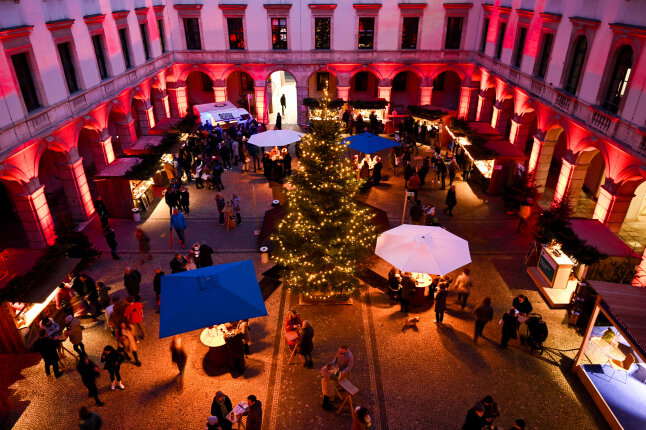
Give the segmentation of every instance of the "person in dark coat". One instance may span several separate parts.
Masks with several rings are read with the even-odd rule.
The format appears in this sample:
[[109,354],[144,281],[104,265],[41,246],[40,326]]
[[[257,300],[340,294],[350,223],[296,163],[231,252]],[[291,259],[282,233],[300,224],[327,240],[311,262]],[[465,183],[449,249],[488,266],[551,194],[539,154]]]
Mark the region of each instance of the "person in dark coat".
[[410,213],[411,223],[414,225],[421,225],[422,223],[422,218],[424,214],[420,200],[416,200],[414,204],[411,206]]
[[181,187],[179,195],[179,205],[181,210],[187,214],[191,213],[190,212],[189,201],[189,193],[187,188],[185,187]]
[[491,297],[485,297],[479,306],[475,308],[473,312],[476,316],[475,328],[474,339],[474,343],[476,343],[478,338],[479,337],[483,336],[483,331],[485,324],[493,319],[494,310],[491,304]]
[[286,151],[283,156],[283,160],[285,176],[289,177],[291,174],[292,170],[291,166],[292,158],[289,152],[287,151]]
[[160,267],[155,267],[154,272],[155,273],[153,281],[153,289],[156,295],[156,301],[157,313],[159,312],[160,308],[161,285],[161,279],[165,274],[161,269]]
[[219,423],[223,430],[232,430],[232,423],[225,418],[230,412],[233,409],[232,404],[228,396],[227,396],[221,391],[217,391],[212,403],[211,408],[211,415],[217,417]]
[[63,372],[59,371],[58,361],[59,363],[58,349],[60,341],[48,337],[46,330],[42,329],[39,333],[39,339],[37,339],[33,346],[33,351],[40,353],[44,361],[46,375],[50,376],[50,368],[53,368],[55,377],[58,378],[63,375]]
[[381,161],[381,157],[376,156],[376,162],[373,167],[372,172],[371,181],[376,185],[380,184],[381,178],[381,174],[383,167],[383,165]]
[[446,186],[446,178],[448,170],[446,165],[444,161],[440,158],[437,161],[438,172],[441,178],[441,189],[444,190]]
[[251,395],[246,399],[249,406],[247,413],[247,421],[246,430],[261,430],[262,420],[262,406],[260,401],[256,399],[256,395]]
[[100,375],[99,368],[89,359],[87,355],[81,355],[77,368],[83,383],[88,389],[89,396],[94,398],[97,406],[102,406],[105,404],[98,398],[98,389],[96,385],[96,380]]
[[71,280],[70,283],[71,287],[80,297],[84,297],[86,293],[85,286],[83,282],[78,273],[74,272],[73,271],[70,275]]
[[96,413],[90,411],[85,407],[81,407],[79,411],[79,430],[100,430],[102,426],[103,422],[101,416]]
[[103,308],[100,302],[96,283],[91,277],[84,273],[79,275],[84,287],[84,295],[89,304],[93,307],[93,320],[96,321],[96,319],[102,312]]
[[245,370],[245,351],[243,339],[243,333],[237,332],[232,336],[226,336],[225,341],[227,348],[228,364],[230,369],[239,374],[243,374]]
[[441,281],[440,284],[440,289],[435,297],[435,302],[434,304],[436,316],[436,323],[442,324],[443,320],[444,314],[446,310],[446,304],[448,293],[448,283]]
[[225,218],[224,211],[226,204],[226,202],[223,196],[219,193],[217,193],[215,197],[216,205],[219,215],[219,224],[224,226],[225,222]]
[[280,113],[277,113],[277,115],[275,125],[275,129],[277,130],[281,130],[282,128],[282,118]]
[[529,300],[526,296],[522,294],[513,299],[512,305],[521,315],[526,315],[532,312],[533,307]]
[[272,164],[273,164],[271,159],[269,155],[269,153],[265,152],[262,157],[263,173],[267,180],[270,180],[271,176]]
[[136,301],[141,301],[140,292],[141,275],[139,271],[135,269],[133,270],[130,266],[126,266],[124,273],[124,286],[127,291],[129,296],[135,297]]
[[164,195],[164,199],[166,204],[168,205],[170,214],[172,214],[172,212],[173,208],[178,207],[179,207],[179,193],[175,192],[172,188],[172,186],[169,186],[166,191]]
[[303,355],[305,361],[304,366],[305,367],[313,368],[313,363],[312,356],[314,331],[309,321],[303,321],[303,326],[301,330],[300,343],[298,347],[299,353]]
[[516,314],[516,310],[512,308],[507,313],[503,314],[502,319],[503,323],[502,328],[502,335],[500,344],[502,348],[506,348],[509,340],[513,338],[514,339],[518,339],[518,319]]
[[462,427],[462,430],[481,430],[485,424],[485,420],[483,416],[485,411],[484,405],[478,401],[468,412],[466,416],[465,422]]
[[109,224],[103,230],[103,234],[105,238],[107,243],[111,250],[112,258],[115,260],[120,260],[120,258],[117,254],[116,250],[117,248],[117,244],[114,231]]
[[102,228],[105,228],[109,223],[109,212],[104,202],[103,201],[101,196],[98,196],[94,203],[95,209],[100,219]]
[[104,370],[107,370],[109,374],[111,383],[111,389],[114,390],[115,388],[115,380],[117,385],[122,391],[125,387],[121,381],[120,371],[120,367],[124,360],[123,355],[118,352],[115,348],[110,345],[104,346],[104,349],[101,358],[101,362],[105,363]]
[[187,271],[186,266],[188,262],[185,257],[178,253],[170,262],[171,274],[176,273]]
[[400,298],[401,309],[400,307],[401,312],[407,313],[409,309],[409,304],[410,300],[413,296],[415,291],[415,283],[408,272],[403,275],[402,281],[402,286]]
[[456,192],[455,189],[455,185],[452,185],[448,191],[446,196],[445,203],[448,206],[442,211],[450,216],[453,216],[452,211],[455,206],[456,206],[457,202]]
[[388,274],[389,295],[392,300],[396,302],[401,291],[400,276],[397,276],[401,273],[396,267],[392,267]]

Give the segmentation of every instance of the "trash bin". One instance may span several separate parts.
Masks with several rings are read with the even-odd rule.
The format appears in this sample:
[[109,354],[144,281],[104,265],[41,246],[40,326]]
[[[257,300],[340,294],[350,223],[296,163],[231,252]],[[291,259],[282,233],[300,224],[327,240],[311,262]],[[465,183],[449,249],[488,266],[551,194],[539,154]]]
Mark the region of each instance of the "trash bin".
[[138,222],[141,220],[140,211],[138,208],[133,208],[132,211],[133,220],[136,222]]
[[264,264],[269,262],[268,251],[269,251],[268,247],[264,246],[259,249],[261,256],[261,263],[263,263]]
[[278,200],[273,200],[271,205],[272,207],[276,207],[280,206],[280,201]]
[[576,326],[578,323],[579,318],[580,314],[579,312],[571,312],[568,319],[568,324],[571,325]]

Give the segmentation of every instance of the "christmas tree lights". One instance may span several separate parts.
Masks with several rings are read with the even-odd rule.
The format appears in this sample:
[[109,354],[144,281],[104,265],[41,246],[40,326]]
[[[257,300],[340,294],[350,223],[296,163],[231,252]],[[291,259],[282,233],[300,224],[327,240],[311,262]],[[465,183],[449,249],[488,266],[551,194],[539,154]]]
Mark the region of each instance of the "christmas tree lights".
[[360,208],[354,199],[364,181],[357,178],[353,165],[346,155],[346,145],[342,144],[341,127],[337,112],[329,108],[330,101],[326,94],[320,105],[319,120],[313,121],[311,133],[303,136],[301,146],[300,169],[289,180],[285,192],[287,214],[279,224],[272,238],[276,245],[273,256],[277,262],[288,268],[284,283],[292,290],[308,297],[327,298],[351,294],[359,283],[355,277],[362,261],[372,252],[377,231],[370,221],[373,216],[368,209]]

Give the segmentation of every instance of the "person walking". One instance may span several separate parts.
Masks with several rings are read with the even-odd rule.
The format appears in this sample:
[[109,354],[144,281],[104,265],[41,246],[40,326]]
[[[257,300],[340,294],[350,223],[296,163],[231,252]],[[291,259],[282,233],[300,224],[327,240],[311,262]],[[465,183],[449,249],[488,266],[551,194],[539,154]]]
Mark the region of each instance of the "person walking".
[[242,220],[241,221],[241,217],[240,210],[241,212],[240,205],[240,199],[237,194],[233,193],[231,203],[233,214],[234,212],[237,224],[240,224]]
[[120,370],[121,365],[124,359],[123,355],[118,352],[113,346],[107,344],[104,348],[101,358],[101,362],[105,363],[104,366],[104,370],[107,370],[109,374],[111,383],[111,389],[114,390],[117,385],[119,389],[124,390],[125,388],[121,381]]
[[304,320],[300,335],[299,353],[304,356],[304,367],[312,368],[313,366],[312,354],[313,348],[313,340],[314,332],[313,328],[308,320]]
[[59,364],[58,366],[59,359],[58,350],[60,342],[48,336],[46,329],[41,329],[39,333],[39,337],[35,342],[33,346],[33,351],[40,353],[44,361],[45,371],[46,375],[50,376],[50,368],[53,368],[54,376],[58,378],[63,375],[63,371],[59,371]]
[[470,174],[473,168],[473,161],[471,157],[467,156],[466,156],[463,163],[463,168],[462,175],[463,181],[468,182],[469,178],[470,178]]
[[174,228],[178,236],[179,243],[180,243],[182,248],[185,248],[185,241],[184,232],[187,225],[186,220],[182,212],[175,208],[171,216],[170,221],[170,231]]
[[103,420],[100,415],[94,412],[90,412],[87,407],[81,407],[79,411],[79,430],[100,430],[103,424]]
[[282,114],[284,115],[285,114],[286,106],[286,98],[285,94],[282,94],[280,98],[280,102],[282,110]]
[[188,215],[189,213],[190,215],[189,193],[187,188],[183,186],[180,188],[179,199],[179,203],[180,209]]
[[479,306],[475,308],[473,312],[476,316],[474,338],[474,343],[478,343],[477,342],[478,337],[483,337],[483,330],[486,324],[493,319],[494,310],[491,304],[491,297],[485,297]]
[[80,358],[79,362],[77,366],[77,370],[80,374],[83,385],[85,385],[88,390],[88,397],[93,397],[97,406],[104,406],[104,403],[99,398],[98,393],[98,389],[96,385],[96,380],[100,375],[99,368],[90,360],[88,356],[84,354]]
[[[124,313],[124,317],[129,325],[132,332],[137,334],[137,339],[144,340],[146,335],[145,330],[142,324],[143,318],[143,307],[140,301],[135,302],[135,298],[129,295],[126,299],[127,303]],[[135,327],[137,330],[135,333]]]
[[448,286],[446,282],[440,282],[440,289],[435,297],[435,301],[434,305],[436,316],[436,323],[442,324],[443,322],[444,314],[446,310],[446,304],[448,293]]
[[176,365],[179,371],[179,376],[183,378],[184,370],[186,365],[187,359],[187,354],[185,349],[182,343],[181,337],[177,336],[173,336],[170,347],[171,354],[171,358],[172,362]]
[[104,202],[103,201],[101,196],[98,196],[94,203],[95,209],[99,217],[101,224],[102,228],[108,227],[109,223],[109,212]]
[[81,280],[83,287],[83,295],[85,299],[90,305],[91,311],[90,311],[93,317],[91,322],[96,322],[98,317],[102,312],[103,307],[100,302],[98,293],[96,283],[93,278],[84,273],[79,275],[80,282]]
[[446,178],[448,169],[447,168],[446,164],[442,158],[438,156],[437,164],[438,170],[441,180],[441,189],[444,190],[446,189]]
[[130,355],[131,353],[134,359],[134,364],[139,367],[142,365],[138,358],[137,352],[137,348],[135,338],[133,333],[131,329],[125,322],[121,322],[119,327],[118,334],[118,351],[124,355],[127,360],[131,361]]
[[129,266],[125,267],[123,280],[125,288],[129,296],[134,297],[136,301],[141,301],[140,292],[141,275],[139,271],[135,269],[134,270]]
[[510,339],[514,339],[518,340],[518,324],[517,311],[512,307],[507,313],[503,314],[501,321],[502,321],[502,335],[500,345],[502,348],[506,348]]
[[367,430],[371,425],[371,418],[368,409],[364,407],[357,406],[353,414],[353,418],[351,430]]
[[159,313],[160,311],[160,307],[161,285],[161,279],[165,274],[160,267],[155,267],[154,272],[155,274],[153,280],[153,289],[155,293],[156,297],[156,312]]
[[226,418],[233,408],[231,401],[222,391],[217,391],[211,405],[211,415],[216,417],[221,426],[222,430],[232,430],[232,423]]
[[138,243],[140,258],[140,264],[144,264],[145,260],[152,260],[152,256],[150,252],[151,249],[150,244],[150,238],[141,228],[137,228],[135,233]]
[[219,217],[219,222],[220,226],[225,224],[225,219],[224,210],[226,205],[226,201],[220,193],[217,193],[215,197],[216,206],[218,211]]
[[470,294],[472,285],[472,280],[470,276],[470,269],[464,268],[462,273],[456,277],[455,284],[454,284],[457,294],[457,302],[461,305],[461,309],[464,310],[466,306],[468,298]]
[[117,254],[116,250],[117,248],[117,244],[114,231],[109,224],[103,228],[103,234],[109,247],[111,251],[112,258],[115,260],[120,260],[120,258]]
[[171,215],[174,208],[178,207],[179,203],[179,193],[174,190],[172,184],[167,188],[167,189],[164,194],[164,200],[168,207],[169,207],[169,211]]
[[282,128],[282,118],[280,113],[277,113],[275,124],[275,130],[281,130]]
[[415,289],[415,283],[410,276],[410,273],[407,272],[403,274],[401,283],[402,285],[400,297],[400,311],[408,314],[409,308],[409,303],[414,293]]
[[83,328],[80,320],[76,318],[72,315],[68,315],[65,319],[66,324],[64,334],[69,339],[73,346],[73,348],[80,356],[85,354],[85,350],[83,342],[83,336],[82,334]]
[[457,171],[459,167],[454,157],[450,162],[448,167],[449,181],[449,185],[452,186],[456,176]]
[[250,395],[247,399],[247,403],[249,407],[246,413],[247,415],[247,419],[246,430],[261,430],[262,420],[262,406],[261,402],[257,399],[255,395]]
[[517,213],[519,218],[519,222],[518,224],[516,233],[520,233],[522,225],[527,225],[529,219],[532,213],[532,209],[533,199],[527,198],[521,203],[519,209]]
[[454,207],[455,207],[457,203],[456,190],[455,185],[451,185],[449,190],[448,191],[446,196],[445,203],[448,206],[442,211],[450,216],[453,216],[452,211]]

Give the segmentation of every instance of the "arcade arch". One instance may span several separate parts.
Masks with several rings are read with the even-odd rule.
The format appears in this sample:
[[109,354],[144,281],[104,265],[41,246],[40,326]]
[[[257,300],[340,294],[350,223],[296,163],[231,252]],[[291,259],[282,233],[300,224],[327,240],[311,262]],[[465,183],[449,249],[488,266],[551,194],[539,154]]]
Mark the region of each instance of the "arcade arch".
[[[277,114],[280,113],[282,125],[289,124],[298,124],[298,110],[297,83],[295,78],[289,71],[279,70],[271,73],[266,81],[266,95],[267,123],[272,124],[276,123]],[[281,102],[284,95],[284,107]]]
[[391,92],[390,109],[399,112],[407,112],[409,106],[420,105],[421,80],[417,74],[410,71],[403,71],[394,76],[392,83]]
[[451,110],[458,110],[461,88],[462,80],[456,71],[449,70],[441,73],[434,78],[433,83],[433,89],[431,101],[433,106],[442,107]]

